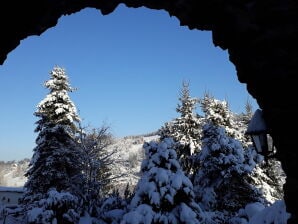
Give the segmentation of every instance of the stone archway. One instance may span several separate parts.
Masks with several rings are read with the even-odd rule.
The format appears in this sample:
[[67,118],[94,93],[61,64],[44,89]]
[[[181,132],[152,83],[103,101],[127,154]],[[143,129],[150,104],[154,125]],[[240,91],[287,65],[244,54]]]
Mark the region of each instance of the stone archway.
[[231,62],[235,65],[239,82],[247,84],[247,90],[257,101],[259,105],[263,110],[265,120],[278,150],[278,156],[287,175],[286,183],[284,187],[287,209],[293,216],[288,223],[298,223],[298,199],[296,195],[298,191],[298,175],[296,171],[298,166],[298,154],[294,140],[297,134],[296,128],[298,123],[295,117],[298,104],[296,97],[296,77],[298,73],[298,49],[297,45],[298,29],[298,4],[296,0],[283,0],[260,1],[255,0],[235,1],[229,1],[213,0],[209,1],[197,0],[164,0],[160,1],[138,0],[50,0],[36,1],[29,0],[25,1],[8,1],[0,3],[1,34],[0,45],[0,65],[4,63],[7,55],[19,45],[20,41],[31,35],[40,35],[49,28],[55,26],[61,16],[74,13],[88,7],[96,8],[105,15],[111,13],[121,2],[127,6],[136,8],[143,6],[153,9],[166,10],[170,15],[178,18],[182,26],[187,26],[191,29],[206,30],[212,31],[214,45],[228,50]]

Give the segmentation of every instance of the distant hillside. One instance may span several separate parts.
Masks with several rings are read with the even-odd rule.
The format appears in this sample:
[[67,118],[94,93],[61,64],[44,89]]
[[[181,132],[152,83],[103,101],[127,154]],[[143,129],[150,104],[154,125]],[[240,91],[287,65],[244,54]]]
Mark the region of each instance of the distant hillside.
[[[140,172],[140,166],[144,156],[143,146],[144,142],[150,142],[151,140],[155,140],[160,137],[154,132],[149,134],[132,136],[127,136],[123,138],[115,139],[114,143],[108,147],[108,150],[115,151],[112,157],[114,162],[112,168],[114,176],[122,176],[119,178],[117,178],[117,187],[120,191],[125,187],[128,182],[132,189],[137,182],[139,178]],[[28,167],[29,161],[31,160],[27,158],[20,161],[12,161],[6,162],[0,161],[0,186],[13,187],[22,187],[27,179],[24,175]]]
[[140,135],[136,136],[130,136],[119,139],[113,144],[109,146],[110,150],[116,150],[116,152],[113,156],[114,163],[112,166],[112,171],[115,176],[120,175],[123,176],[116,179],[117,185],[116,185],[120,192],[126,187],[127,183],[130,185],[131,189],[135,186],[140,176],[140,169],[141,163],[144,158],[144,153],[143,146],[144,142],[150,142],[151,140],[155,140],[160,139],[158,135]]
[[28,167],[28,165],[30,161],[31,160],[27,158],[19,161],[7,161],[9,162],[0,161],[0,186],[18,187],[22,187],[27,179],[24,175]]

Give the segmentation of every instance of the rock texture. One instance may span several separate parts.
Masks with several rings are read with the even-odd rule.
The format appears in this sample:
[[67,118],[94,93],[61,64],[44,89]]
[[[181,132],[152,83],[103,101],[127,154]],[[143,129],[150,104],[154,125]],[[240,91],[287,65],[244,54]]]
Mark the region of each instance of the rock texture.
[[236,66],[238,79],[242,83],[246,83],[248,92],[255,98],[263,111],[265,120],[278,150],[278,158],[282,161],[283,168],[287,175],[286,183],[284,187],[287,210],[293,215],[289,223],[298,223],[298,174],[297,170],[298,164],[298,153],[297,144],[295,140],[297,124],[296,113],[298,106],[298,101],[296,97],[297,86],[296,77],[298,73],[298,18],[298,0],[261,0],[142,0],[47,0],[35,1],[31,0],[21,1],[11,1],[1,1],[0,6],[1,34],[0,45],[0,65],[4,63],[7,55],[19,45],[21,40],[32,35],[40,35],[49,28],[55,26],[59,18],[63,15],[75,13],[87,7],[92,7],[100,10],[102,14],[110,14],[121,3],[134,8],[144,6],[148,8],[164,10],[168,12],[170,16],[175,16],[179,19],[182,26],[187,26],[191,29],[212,31],[214,45],[229,51],[230,61]]

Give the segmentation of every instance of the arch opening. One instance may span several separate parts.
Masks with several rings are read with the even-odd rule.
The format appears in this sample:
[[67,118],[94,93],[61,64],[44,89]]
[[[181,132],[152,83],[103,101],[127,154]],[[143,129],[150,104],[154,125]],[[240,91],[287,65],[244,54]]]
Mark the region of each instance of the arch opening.
[[[289,223],[297,223],[297,199],[293,192],[297,192],[298,180],[297,174],[292,172],[297,168],[296,162],[298,155],[291,149],[295,148],[295,144],[287,139],[295,138],[296,132],[285,132],[293,122],[289,114],[295,114],[296,103],[295,98],[295,75],[298,70],[295,44],[298,35],[296,31],[297,24],[295,16],[298,12],[297,4],[293,1],[281,2],[271,2],[266,5],[260,2],[244,2],[240,3],[215,1],[211,4],[205,1],[195,2],[168,1],[159,2],[121,1],[129,7],[139,7],[143,6],[153,9],[161,9],[178,18],[181,24],[187,26],[191,29],[212,30],[212,37],[215,45],[228,50],[230,59],[236,67],[239,81],[247,84],[248,91],[257,99],[258,103],[264,111],[265,118],[278,149],[280,158],[288,175],[285,190],[287,207],[294,215]],[[21,13],[14,11],[16,6],[14,2],[5,3],[5,7],[0,8],[1,21],[14,21],[10,23],[5,23],[3,27],[4,38],[0,43],[0,59],[1,65],[5,61],[7,54],[17,47],[24,38],[33,35],[39,35],[49,28],[55,26],[58,19],[63,15],[71,14],[87,7],[100,9],[103,14],[110,14],[119,5],[119,1],[104,1],[96,2],[87,0],[74,4],[63,2],[58,3],[51,1],[37,5],[32,2],[26,2],[18,3],[17,7],[21,8]],[[282,91],[276,91],[281,86],[288,86]],[[13,20],[17,13],[22,20]],[[268,86],[268,80],[270,80],[270,86]],[[284,116],[285,120],[279,118]]]
[[[56,64],[65,68],[70,77],[71,84],[79,90],[71,94],[80,112],[84,125],[90,124],[94,126],[104,123],[110,124],[116,137],[121,137],[154,132],[164,124],[177,116],[175,109],[178,102],[178,94],[183,80],[189,80],[191,84],[191,91],[194,97],[202,97],[205,91],[210,91],[217,99],[227,100],[231,105],[231,110],[238,113],[243,112],[247,97],[245,88],[237,82],[234,68],[232,64],[227,62],[227,53],[212,46],[210,32],[194,31],[184,27],[180,27],[177,19],[168,17],[165,12],[149,10],[145,8],[129,9],[124,6],[116,10],[112,15],[102,16],[94,9],[87,9],[72,15],[62,17],[55,28],[49,29],[39,37],[31,37],[23,40],[21,45],[11,53],[2,67],[0,73],[3,78],[0,88],[3,93],[3,101],[9,102],[3,112],[5,117],[11,116],[11,121],[6,125],[2,125],[0,132],[10,131],[3,135],[2,148],[14,152],[10,158],[26,149],[26,153],[19,154],[19,160],[32,153],[36,136],[33,132],[36,119],[33,115],[37,104],[47,93],[42,84],[48,78],[50,69]],[[11,145],[15,130],[22,140],[18,141],[15,146]],[[15,91],[11,93],[8,101],[5,92],[9,91],[10,86],[15,86]],[[24,119],[13,122],[13,117],[22,117]],[[195,45],[189,44],[196,40],[201,40]],[[228,88],[221,88],[227,84]],[[27,99],[20,101],[20,97]]]

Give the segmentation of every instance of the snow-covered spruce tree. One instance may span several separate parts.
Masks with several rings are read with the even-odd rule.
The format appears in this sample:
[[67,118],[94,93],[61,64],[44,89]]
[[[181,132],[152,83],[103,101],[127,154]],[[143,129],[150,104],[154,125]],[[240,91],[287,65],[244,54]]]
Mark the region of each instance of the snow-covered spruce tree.
[[283,186],[285,182],[286,178],[286,176],[281,166],[281,162],[279,161],[275,158],[268,158],[266,162],[264,159],[261,162],[257,164],[251,175],[251,179],[252,179],[251,183],[262,191],[262,193],[266,199],[272,205],[275,201],[282,200],[284,196]]
[[[268,202],[272,203],[283,198],[283,185],[285,180],[285,176],[283,171],[281,167],[281,162],[273,158],[269,158],[267,164],[264,160],[263,156],[257,153],[255,149],[252,144],[250,136],[245,134],[249,123],[252,118],[253,114],[251,102],[247,101],[245,107],[245,112],[238,114],[233,113],[223,107],[217,106],[216,108],[219,110],[214,110],[214,106],[209,105],[223,104],[223,102],[216,100],[212,99],[212,97],[205,97],[205,101],[207,99],[207,114],[206,116],[209,120],[214,121],[216,120],[218,125],[224,127],[229,135],[241,141],[246,159],[247,163],[256,163],[255,167],[252,172],[248,178],[249,182],[260,189],[263,193]],[[221,117],[229,118],[230,119],[225,119]],[[226,121],[224,122],[217,122],[219,121]],[[225,114],[229,115],[221,116]]]
[[241,142],[227,135],[227,133],[224,128],[213,124],[211,121],[203,126],[202,149],[198,157],[201,166],[196,175],[194,182],[196,198],[203,210],[210,213],[216,223],[231,223],[231,219],[236,217],[239,210],[245,207],[246,204],[253,202],[260,202],[265,204],[266,200],[262,196],[261,192],[254,186],[249,183],[247,178],[254,168],[255,163],[249,164],[245,161],[244,151]]
[[194,172],[193,161],[192,156],[196,153],[200,151],[200,143],[201,133],[202,119],[195,111],[198,100],[197,98],[191,98],[189,88],[189,83],[183,82],[182,89],[180,93],[179,102],[175,111],[181,115],[175,119],[170,122],[165,123],[165,125],[159,129],[159,134],[161,139],[168,138],[170,137],[181,144],[177,144],[176,153],[182,168],[186,173],[190,174]]
[[[71,100],[68,93],[74,90],[69,83],[68,76],[63,68],[55,66],[50,73],[50,79],[43,84],[49,91],[48,95],[38,104],[35,115],[40,119],[36,122],[37,126],[35,130],[38,134],[36,141],[36,146],[27,171],[25,175],[28,178],[25,184],[25,192],[22,201],[28,215],[32,214],[36,214],[37,207],[39,216],[27,218],[34,223],[51,223],[55,219],[60,223],[77,223],[79,215],[77,212],[80,190],[82,183],[81,153],[74,135],[78,132],[77,123],[79,119],[75,105]],[[55,200],[52,200],[54,194]],[[45,218],[49,221],[45,222]]]
[[98,206],[97,211],[98,215],[97,216],[98,223],[103,224],[117,224],[121,223],[123,216],[127,211],[128,203],[130,199],[125,197],[124,198],[122,197],[117,189],[115,189],[112,193],[107,195],[106,197],[102,202],[100,206]]
[[253,115],[253,107],[250,101],[248,100],[247,99],[245,106],[245,112],[241,113],[239,116],[241,121],[247,125],[248,125]]
[[252,118],[253,114],[253,108],[251,103],[247,99],[245,106],[245,112],[240,113],[240,114],[233,113],[232,112],[231,117],[233,121],[235,131],[237,130],[239,134],[242,136],[238,139],[242,142],[244,148],[248,148],[251,144],[251,139],[249,135],[245,134],[249,123]]
[[255,167],[249,175],[245,177],[247,182],[256,187],[260,190],[268,203],[272,203],[277,200],[282,199],[283,195],[282,187],[285,179],[281,167],[280,162],[274,159],[269,159],[267,164],[264,161],[264,157],[258,154],[252,144],[250,137],[245,134],[248,124],[253,116],[252,106],[247,100],[245,107],[245,112],[240,114],[233,113],[229,110],[227,102],[218,100],[213,97],[209,94],[206,94],[200,101],[202,109],[205,113],[205,118],[207,122],[210,121],[219,126],[225,128],[225,130],[227,135],[240,141],[244,150],[245,163],[249,166]]
[[245,133],[246,129],[235,119],[235,115],[230,109],[227,101],[223,101],[216,99],[209,93],[205,93],[203,97],[204,98],[199,99],[199,103],[204,114],[204,118],[206,122],[211,122],[216,125],[219,126],[224,127],[228,135],[240,141],[244,144],[246,143]]
[[136,187],[135,195],[134,195],[128,208],[129,212],[125,214],[121,223],[122,224],[141,224],[145,223],[156,224],[199,224],[204,218],[200,208],[194,201],[193,185],[189,179],[184,173],[180,167],[174,148],[175,143],[172,138],[166,138],[159,142],[152,141],[149,143],[144,143],[146,158],[143,162],[141,167],[142,175]]
[[[250,136],[244,134],[242,144],[245,149],[245,153],[247,161],[251,161],[253,160],[257,163],[255,168],[250,176],[251,178],[250,182],[255,186],[259,188],[263,193],[264,197],[271,203],[283,199],[283,185],[285,182],[285,174],[281,166],[281,162],[274,158],[266,158],[266,162],[264,157],[257,153],[252,143]],[[235,122],[234,123],[238,125],[238,130],[242,130],[242,134],[246,131],[249,123],[252,118],[253,114],[253,109],[251,103],[247,100],[245,107],[245,112],[238,114],[240,115],[235,114],[234,118]],[[268,138],[269,143],[269,147],[273,147],[273,142],[270,142],[271,138]]]

